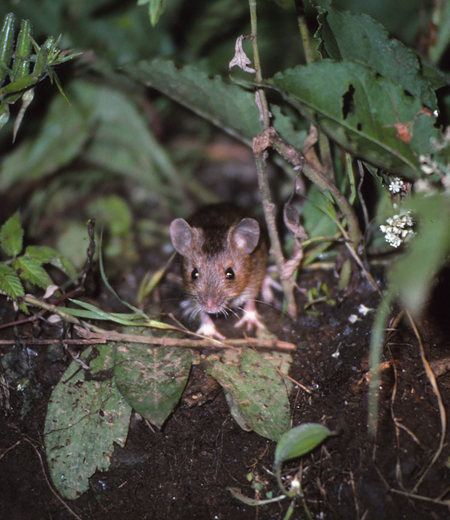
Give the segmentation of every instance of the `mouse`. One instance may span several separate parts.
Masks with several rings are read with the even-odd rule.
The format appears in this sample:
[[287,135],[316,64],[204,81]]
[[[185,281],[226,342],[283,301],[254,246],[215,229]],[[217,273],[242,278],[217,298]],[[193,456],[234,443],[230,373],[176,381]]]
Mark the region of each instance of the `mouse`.
[[221,339],[226,339],[217,330],[211,316],[220,314],[227,315],[235,308],[243,308],[244,312],[236,327],[246,326],[249,331],[254,327],[265,328],[256,309],[255,302],[266,274],[266,268],[268,253],[268,241],[265,230],[253,216],[245,209],[230,203],[220,203],[204,206],[186,220],[181,218],[174,219],[170,225],[170,233],[172,244],[182,259],[181,263],[183,284],[188,297],[184,305],[188,313],[193,317],[200,315],[201,324],[196,333],[206,336]]

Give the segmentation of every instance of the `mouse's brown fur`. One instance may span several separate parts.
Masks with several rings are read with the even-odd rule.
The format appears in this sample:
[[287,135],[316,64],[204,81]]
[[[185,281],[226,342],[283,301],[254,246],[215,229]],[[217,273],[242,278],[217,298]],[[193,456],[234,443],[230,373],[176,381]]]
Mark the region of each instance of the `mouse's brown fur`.
[[192,303],[192,313],[209,314],[226,313],[228,309],[255,301],[265,275],[268,251],[266,234],[261,231],[260,224],[243,209],[233,205],[224,203],[204,207],[187,220],[179,219],[174,220],[170,227],[171,236],[174,247],[182,256],[183,283]]

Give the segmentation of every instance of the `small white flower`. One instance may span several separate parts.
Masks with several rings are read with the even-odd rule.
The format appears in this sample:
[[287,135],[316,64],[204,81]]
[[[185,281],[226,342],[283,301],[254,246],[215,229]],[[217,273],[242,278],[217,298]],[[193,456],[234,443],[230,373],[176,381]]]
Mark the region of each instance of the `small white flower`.
[[393,247],[397,248],[404,242],[409,241],[415,234],[412,229],[413,221],[409,211],[393,216],[387,219],[387,225],[380,225],[380,229],[385,235],[385,240]]
[[405,191],[405,185],[401,178],[397,177],[392,177],[391,182],[389,185],[388,190],[392,193],[400,193],[402,190]]
[[363,304],[361,304],[358,308],[358,312],[364,316],[365,316],[370,312],[374,310],[372,309],[367,307]]
[[229,63],[230,70],[234,66],[240,67],[243,71],[251,73],[256,73],[256,70],[248,66],[251,62],[251,61],[244,52],[242,44],[244,38],[243,34],[237,38],[235,48],[235,55]]

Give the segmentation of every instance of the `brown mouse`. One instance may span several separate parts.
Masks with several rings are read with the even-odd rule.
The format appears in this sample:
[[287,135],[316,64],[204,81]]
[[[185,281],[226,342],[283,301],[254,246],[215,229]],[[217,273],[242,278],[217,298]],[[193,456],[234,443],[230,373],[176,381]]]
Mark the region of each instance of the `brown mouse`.
[[231,308],[244,306],[244,316],[235,326],[245,325],[249,328],[254,325],[262,327],[255,305],[255,300],[265,277],[268,252],[266,234],[262,232],[258,221],[251,217],[246,210],[228,203],[206,205],[186,221],[180,218],[173,220],[170,226],[170,233],[173,246],[182,257],[182,272],[184,287],[189,297],[186,307],[193,316],[200,314],[201,326],[197,332],[204,335],[224,339],[216,329],[210,314],[228,314]]

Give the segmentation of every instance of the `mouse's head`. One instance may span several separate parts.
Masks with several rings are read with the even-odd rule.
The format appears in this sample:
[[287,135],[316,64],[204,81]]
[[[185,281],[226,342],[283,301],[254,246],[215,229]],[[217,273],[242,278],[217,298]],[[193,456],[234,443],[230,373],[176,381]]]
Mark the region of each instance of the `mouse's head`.
[[251,218],[244,218],[228,228],[224,227],[210,228],[192,227],[183,219],[174,219],[170,226],[170,233],[173,245],[182,258],[184,286],[194,304],[193,312],[220,313],[226,312],[229,307],[243,304],[247,299],[255,297],[260,284],[253,282],[259,279],[258,267],[260,263],[255,263],[254,258],[260,238],[260,227],[257,221]]

